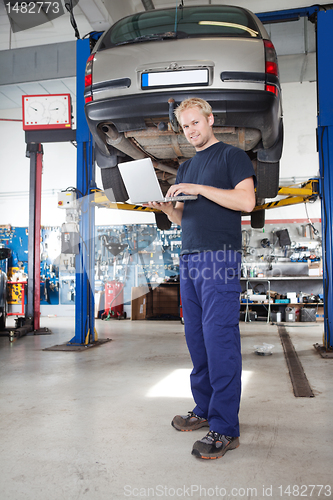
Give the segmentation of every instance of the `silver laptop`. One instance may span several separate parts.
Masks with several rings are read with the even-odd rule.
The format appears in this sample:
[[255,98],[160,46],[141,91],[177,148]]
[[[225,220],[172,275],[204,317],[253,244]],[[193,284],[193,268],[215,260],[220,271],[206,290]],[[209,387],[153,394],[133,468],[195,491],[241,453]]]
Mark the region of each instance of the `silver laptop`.
[[146,159],[135,160],[118,164],[119,169],[127,191],[129,198],[128,202],[134,204],[144,204],[150,202],[161,202],[178,201],[193,200],[197,199],[197,195],[181,195],[167,198],[163,195],[151,158],[144,158]]

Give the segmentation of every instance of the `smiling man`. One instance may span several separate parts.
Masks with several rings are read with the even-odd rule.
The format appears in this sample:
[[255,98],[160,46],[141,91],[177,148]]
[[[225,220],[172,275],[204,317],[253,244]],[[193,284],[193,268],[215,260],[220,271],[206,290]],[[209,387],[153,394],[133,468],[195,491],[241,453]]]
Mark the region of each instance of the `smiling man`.
[[176,415],[172,421],[173,427],[180,431],[190,431],[209,426],[210,430],[204,438],[194,443],[192,454],[203,459],[221,458],[227,451],[239,447],[239,422],[238,418],[241,390],[241,355],[239,325],[239,310],[241,247],[241,211],[251,212],[255,204],[255,194],[254,190],[255,174],[251,161],[244,151],[218,141],[213,132],[214,118],[210,104],[200,98],[191,98],[182,102],[174,112],[189,143],[195,147],[196,153],[194,157],[184,162],[179,168],[175,185],[170,187],[167,196],[175,196],[181,193],[198,195],[198,200],[173,203],[150,203],[165,212],[170,220],[182,227],[182,248],[180,262],[180,283],[186,340],[193,364],[191,376],[191,388],[196,407],[186,415]]

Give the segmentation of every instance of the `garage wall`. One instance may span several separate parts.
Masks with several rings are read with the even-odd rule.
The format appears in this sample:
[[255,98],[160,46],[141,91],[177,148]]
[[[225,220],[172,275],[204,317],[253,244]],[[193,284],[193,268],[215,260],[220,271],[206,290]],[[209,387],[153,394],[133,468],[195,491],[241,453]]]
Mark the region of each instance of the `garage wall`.
[[[318,176],[319,164],[316,149],[316,101],[316,82],[302,82],[282,83],[285,135],[284,151],[281,163],[281,177],[284,184],[302,181],[314,176]],[[29,159],[24,156],[26,147],[21,121],[0,121],[1,168],[0,203],[0,224],[10,224],[23,227],[28,225]],[[65,221],[65,214],[57,208],[57,192],[76,184],[76,148],[68,143],[44,145],[44,164],[42,186],[42,225],[51,226],[59,226]],[[154,222],[154,215],[102,209],[96,209],[96,224],[120,224]],[[307,218],[304,205],[275,209],[266,213],[266,220],[286,219],[291,220]],[[0,111],[0,119],[21,120],[21,109]],[[307,206],[310,218],[320,218],[320,201]],[[96,173],[97,186],[102,188],[99,167]]]

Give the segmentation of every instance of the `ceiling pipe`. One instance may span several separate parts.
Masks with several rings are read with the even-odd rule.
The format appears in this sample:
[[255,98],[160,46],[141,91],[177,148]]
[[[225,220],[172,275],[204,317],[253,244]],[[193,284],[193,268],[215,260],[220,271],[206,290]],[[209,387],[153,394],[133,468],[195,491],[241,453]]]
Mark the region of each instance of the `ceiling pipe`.
[[152,0],[141,0],[143,5],[146,11],[147,10],[151,10],[155,9],[155,7]]

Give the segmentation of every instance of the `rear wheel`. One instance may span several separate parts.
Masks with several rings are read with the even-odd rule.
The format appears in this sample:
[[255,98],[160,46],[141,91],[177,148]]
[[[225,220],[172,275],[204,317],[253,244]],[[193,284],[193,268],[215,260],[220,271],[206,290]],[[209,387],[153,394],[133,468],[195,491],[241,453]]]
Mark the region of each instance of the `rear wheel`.
[[254,228],[263,228],[265,225],[265,210],[263,209],[264,210],[259,210],[251,213],[251,227]]
[[155,218],[158,229],[163,230],[169,230],[171,226],[172,223],[171,222],[168,218],[166,214],[162,212],[155,212]]
[[258,198],[276,198],[279,188],[279,162],[273,163],[262,162],[258,160],[256,168],[257,184],[256,193]]
[[101,174],[103,186],[104,191],[108,199],[112,202],[123,202],[127,201],[129,197],[125,186],[118,167],[116,164],[116,166],[103,168],[101,170]]

